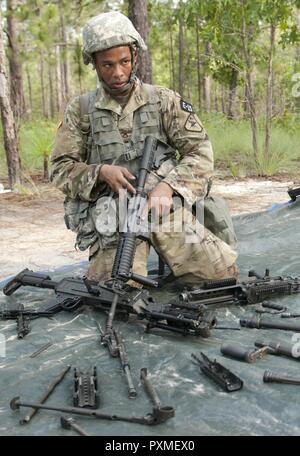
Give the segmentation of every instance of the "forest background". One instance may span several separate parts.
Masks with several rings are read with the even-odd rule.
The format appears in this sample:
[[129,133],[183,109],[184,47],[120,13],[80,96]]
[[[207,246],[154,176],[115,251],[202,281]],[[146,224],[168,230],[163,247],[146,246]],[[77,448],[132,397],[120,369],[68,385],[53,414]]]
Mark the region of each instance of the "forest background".
[[6,186],[24,193],[34,191],[37,175],[47,181],[49,174],[48,164],[56,129],[69,99],[96,87],[96,73],[84,65],[81,54],[81,30],[87,19],[102,12],[116,10],[129,16],[148,44],[148,51],[140,56],[139,75],[143,81],[165,86],[178,91],[186,101],[191,102],[205,126],[214,147],[216,166],[233,177],[254,176],[269,176],[281,174],[297,175],[299,171],[300,147],[299,111],[300,103],[300,0],[118,0],[111,1],[75,0],[71,1],[59,0],[1,0],[0,55],[0,101],[2,126],[0,148],[0,181]]

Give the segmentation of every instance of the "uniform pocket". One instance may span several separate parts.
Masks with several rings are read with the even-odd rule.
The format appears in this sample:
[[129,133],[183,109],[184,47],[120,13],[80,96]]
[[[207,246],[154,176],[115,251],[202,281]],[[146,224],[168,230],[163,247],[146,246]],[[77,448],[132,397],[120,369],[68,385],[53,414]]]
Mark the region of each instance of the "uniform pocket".
[[210,196],[204,199],[204,223],[205,227],[209,230],[216,236],[221,239],[225,242],[232,247],[235,247],[237,240],[234,229],[232,220],[226,202],[222,198],[214,196]]
[[93,220],[90,214],[90,203],[86,202],[76,199],[72,199],[66,198],[64,204],[65,214],[64,218],[67,228],[72,231],[77,233],[76,242],[76,246],[81,250],[85,250],[93,244],[97,239],[97,235],[94,224]]

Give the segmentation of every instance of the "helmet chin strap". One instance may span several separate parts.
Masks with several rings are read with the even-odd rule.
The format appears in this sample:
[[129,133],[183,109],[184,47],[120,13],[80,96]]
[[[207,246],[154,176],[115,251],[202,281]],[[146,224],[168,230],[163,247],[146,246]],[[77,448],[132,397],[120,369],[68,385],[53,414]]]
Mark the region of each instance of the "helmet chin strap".
[[117,88],[112,88],[105,82],[100,73],[100,72],[95,64],[95,60],[93,63],[97,73],[100,82],[104,88],[106,92],[113,96],[115,95],[119,95],[124,94],[130,91],[132,88],[137,78],[136,74],[138,66],[136,62],[134,57],[135,53],[135,49],[134,47],[130,45],[130,49],[132,58],[132,70],[128,81],[123,87]]

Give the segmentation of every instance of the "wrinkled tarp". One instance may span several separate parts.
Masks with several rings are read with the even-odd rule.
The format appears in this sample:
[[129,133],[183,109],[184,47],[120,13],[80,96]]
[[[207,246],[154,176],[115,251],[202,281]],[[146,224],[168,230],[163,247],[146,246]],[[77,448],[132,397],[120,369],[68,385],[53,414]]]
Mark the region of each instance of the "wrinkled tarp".
[[[20,396],[22,401],[37,401],[53,378],[67,365],[89,372],[93,366],[97,366],[100,397],[100,411],[126,415],[144,415],[152,410],[152,406],[139,381],[140,368],[147,367],[152,382],[164,405],[174,406],[176,416],[163,424],[151,427],[117,421],[113,422],[82,417],[74,417],[90,435],[120,436],[141,435],[177,436],[224,435],[300,435],[298,395],[300,386],[262,383],[263,374],[266,369],[300,378],[299,360],[270,355],[252,364],[245,363],[223,357],[220,352],[221,344],[227,342],[240,343],[249,348],[254,348],[254,340],[263,339],[291,342],[293,333],[279,330],[262,330],[243,328],[239,331],[213,330],[211,337],[207,339],[188,337],[160,330],[145,334],[142,322],[115,322],[125,339],[133,376],[138,392],[136,400],[128,400],[126,382],[117,359],[111,357],[106,349],[100,345],[96,319],[104,327],[105,315],[90,308],[85,308],[73,314],[61,312],[50,319],[42,318],[31,322],[31,332],[22,340],[16,339],[16,321],[0,321],[0,333],[6,342],[6,356],[0,359],[0,435],[63,435],[73,432],[64,430],[60,426],[60,412],[40,411],[28,425],[20,426],[19,419],[29,410],[11,411],[8,404],[13,397]],[[234,221],[239,241],[238,247],[241,276],[245,277],[248,270],[255,269],[262,274],[267,266],[273,275],[283,275],[300,276],[300,202],[268,212],[237,217]],[[191,353],[199,355],[200,351],[217,360],[236,374],[244,381],[244,389],[230,394],[224,392],[200,372],[199,367],[192,362]],[[24,287],[10,297],[0,296],[0,304],[21,302],[26,306],[39,305],[55,298],[52,291]],[[238,326],[240,317],[253,312],[255,306],[233,306],[218,309],[218,320],[220,325]],[[73,376],[72,369],[48,400],[46,404],[72,405]],[[85,267],[70,268],[69,270],[49,272],[54,279],[74,275],[84,275]],[[276,299],[293,311],[299,310],[300,294]],[[35,358],[29,355],[48,342],[52,342],[52,346]],[[161,297],[168,298],[162,291]]]

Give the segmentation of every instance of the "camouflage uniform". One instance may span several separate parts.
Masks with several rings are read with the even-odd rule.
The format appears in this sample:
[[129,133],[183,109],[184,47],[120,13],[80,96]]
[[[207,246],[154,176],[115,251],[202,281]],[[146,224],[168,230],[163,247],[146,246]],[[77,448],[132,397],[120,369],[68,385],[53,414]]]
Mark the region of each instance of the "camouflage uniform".
[[[179,152],[179,156],[175,159],[166,161],[156,173],[151,173],[147,188],[148,192],[162,181],[170,185],[176,194],[186,201],[190,207],[206,196],[213,171],[213,152],[205,130],[189,103],[184,102],[178,94],[165,88],[147,85],[135,80],[131,96],[124,109],[101,87],[85,96],[88,101],[88,112],[82,113],[82,97],[77,97],[69,103],[62,123],[58,130],[52,158],[52,178],[55,185],[66,194],[65,210],[67,226],[77,232],[77,245],[82,251],[90,247],[90,265],[87,277],[97,280],[109,279],[113,262],[117,236],[114,230],[110,231],[109,211],[107,195],[111,196],[108,186],[98,181],[98,175],[101,164],[118,164],[125,167],[134,174],[137,170],[145,137],[150,134],[167,143]],[[175,276],[181,276],[188,281],[206,278],[221,278],[234,275],[237,271],[235,264],[236,252],[226,243],[207,229],[199,229],[199,223],[193,216],[193,224],[180,231],[175,213],[183,209],[179,209],[171,215],[172,232],[164,232],[163,228],[152,233],[151,240],[155,248],[172,270]],[[133,270],[138,273],[146,276],[146,265],[149,247],[145,242],[138,242]],[[186,235],[193,236],[193,242],[186,243]],[[89,61],[89,56],[84,54],[86,63]],[[108,27],[111,34],[115,28]]]

